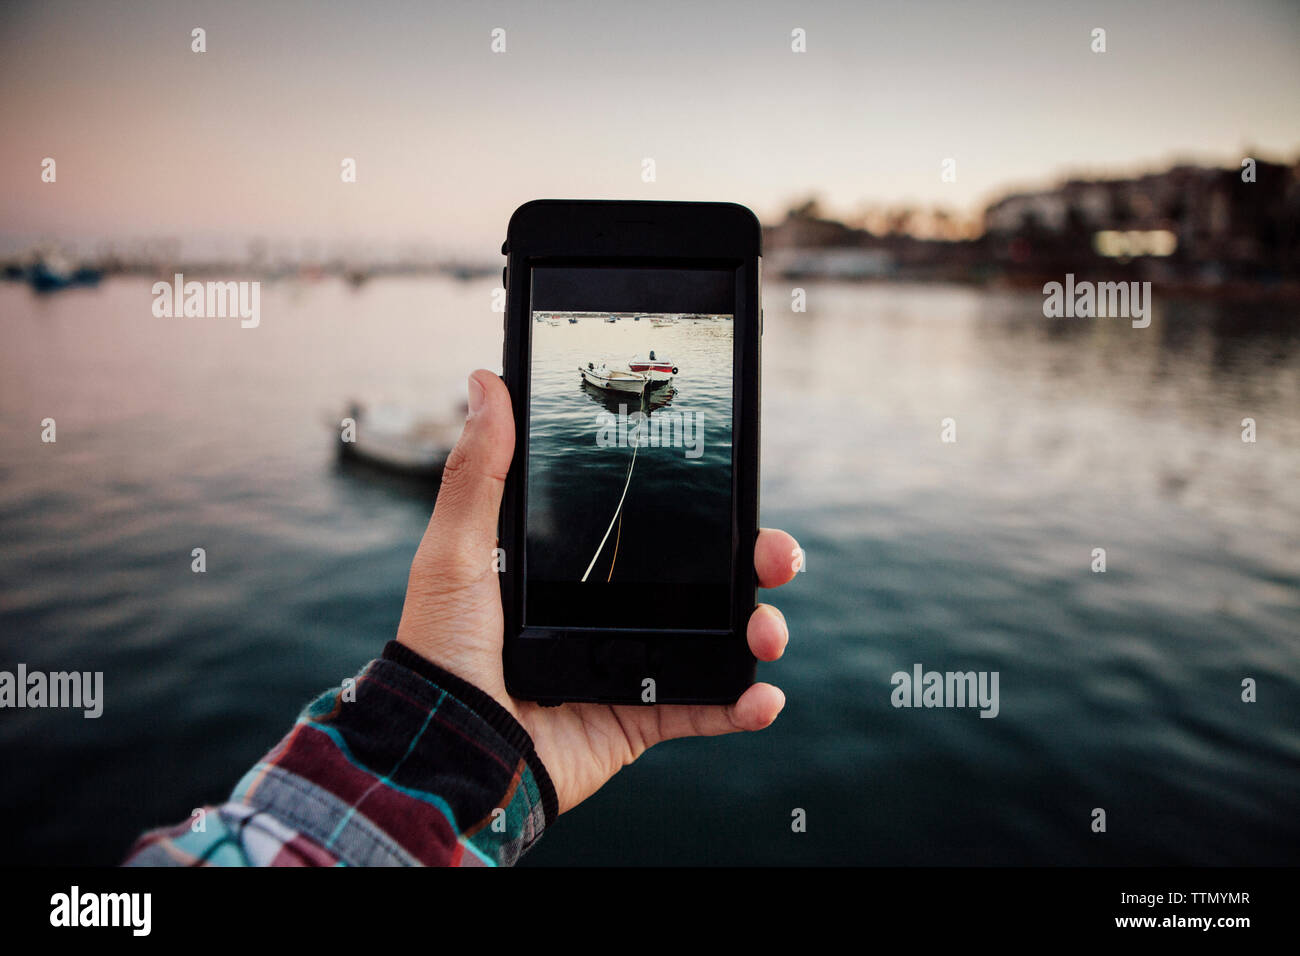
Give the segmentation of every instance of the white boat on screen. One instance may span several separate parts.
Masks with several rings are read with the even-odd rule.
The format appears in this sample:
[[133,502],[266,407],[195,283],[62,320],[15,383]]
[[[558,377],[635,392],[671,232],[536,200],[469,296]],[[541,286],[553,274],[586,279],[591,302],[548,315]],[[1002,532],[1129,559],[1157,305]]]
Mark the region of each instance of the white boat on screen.
[[616,391],[637,394],[641,393],[649,383],[648,376],[628,370],[609,369],[605,364],[596,365],[590,362],[578,368],[584,381],[596,387],[609,391]]

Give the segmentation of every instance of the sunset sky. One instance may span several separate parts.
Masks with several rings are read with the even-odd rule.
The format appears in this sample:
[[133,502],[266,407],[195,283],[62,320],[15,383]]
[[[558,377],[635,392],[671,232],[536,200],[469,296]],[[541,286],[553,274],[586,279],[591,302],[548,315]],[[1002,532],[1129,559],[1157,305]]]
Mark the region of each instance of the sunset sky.
[[[425,240],[446,251],[492,255],[514,206],[537,197],[729,200],[747,204],[770,222],[794,199],[816,192],[832,212],[848,215],[868,204],[942,204],[967,215],[1010,187],[1044,185],[1069,172],[1123,173],[1185,159],[1235,165],[1245,153],[1288,161],[1300,154],[1300,5],[1294,2],[898,3],[505,3],[11,2],[0,5],[1,237],[8,245],[43,237],[82,241],[164,235],[243,242],[253,236],[342,240]],[[342,158],[357,159],[358,183],[340,182]],[[207,53],[190,52],[192,28],[207,29]],[[791,29],[806,29],[808,53],[791,53]],[[1107,30],[1107,53],[1089,50],[1093,27]],[[41,160],[57,160],[57,183],[40,182]],[[489,50],[494,27],[506,29],[507,53]],[[940,182],[940,162],[957,160],[957,182]],[[642,159],[655,159],[657,182],[641,182]]]

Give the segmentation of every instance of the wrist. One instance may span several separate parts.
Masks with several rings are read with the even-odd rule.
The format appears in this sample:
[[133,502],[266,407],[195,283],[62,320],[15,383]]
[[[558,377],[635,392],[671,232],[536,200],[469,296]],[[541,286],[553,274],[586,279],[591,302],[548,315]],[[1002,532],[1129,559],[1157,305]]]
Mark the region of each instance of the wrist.
[[390,640],[384,647],[381,657],[406,668],[441,688],[473,712],[501,736],[505,742],[526,760],[541,793],[547,826],[560,814],[554,785],[535,747],[531,736],[519,721],[496,700],[478,686],[446,669],[398,640]]

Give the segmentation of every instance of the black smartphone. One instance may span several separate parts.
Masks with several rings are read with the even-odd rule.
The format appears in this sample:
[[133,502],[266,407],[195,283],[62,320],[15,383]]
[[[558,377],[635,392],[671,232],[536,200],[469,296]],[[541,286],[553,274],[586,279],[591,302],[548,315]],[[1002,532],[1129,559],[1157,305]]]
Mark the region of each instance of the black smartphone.
[[745,631],[755,600],[754,544],[758,533],[761,228],[752,211],[730,203],[540,200],[517,208],[508,227],[503,376],[513,398],[517,447],[504,490],[500,535],[505,685],[515,697],[554,704],[572,701],[649,704],[733,702],[754,681],[755,663]]

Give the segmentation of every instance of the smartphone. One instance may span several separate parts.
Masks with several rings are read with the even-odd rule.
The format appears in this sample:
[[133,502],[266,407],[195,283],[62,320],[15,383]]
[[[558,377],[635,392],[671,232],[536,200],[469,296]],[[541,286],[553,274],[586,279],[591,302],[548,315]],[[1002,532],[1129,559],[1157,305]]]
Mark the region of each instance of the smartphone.
[[571,701],[639,704],[730,703],[753,683],[756,663],[747,645],[746,625],[755,603],[754,551],[758,511],[761,228],[752,211],[731,203],[539,200],[514,211],[504,245],[506,304],[503,376],[513,398],[517,448],[504,486],[499,563],[505,625],[503,656],[506,687],[513,696],[553,705]]

